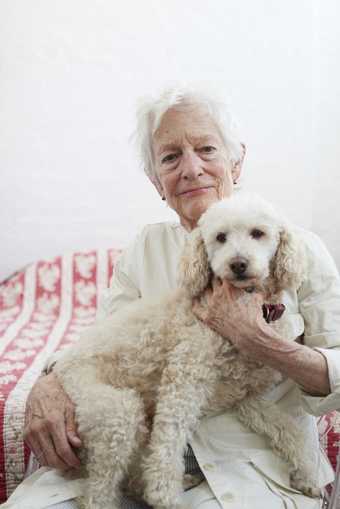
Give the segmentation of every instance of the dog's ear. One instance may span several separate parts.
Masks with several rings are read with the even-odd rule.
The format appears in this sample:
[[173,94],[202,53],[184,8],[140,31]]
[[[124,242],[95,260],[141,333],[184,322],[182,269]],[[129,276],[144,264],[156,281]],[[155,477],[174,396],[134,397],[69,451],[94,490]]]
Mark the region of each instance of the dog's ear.
[[197,228],[189,234],[180,259],[179,268],[179,286],[186,290],[192,297],[198,296],[208,285],[210,278],[210,272],[208,259],[203,239],[199,228]]
[[306,274],[306,258],[304,245],[301,239],[299,239],[296,233],[289,230],[288,228],[284,228],[281,232],[279,245],[275,256],[272,262],[271,273],[274,280],[274,285],[277,292],[287,288],[293,288],[297,289],[301,286]]

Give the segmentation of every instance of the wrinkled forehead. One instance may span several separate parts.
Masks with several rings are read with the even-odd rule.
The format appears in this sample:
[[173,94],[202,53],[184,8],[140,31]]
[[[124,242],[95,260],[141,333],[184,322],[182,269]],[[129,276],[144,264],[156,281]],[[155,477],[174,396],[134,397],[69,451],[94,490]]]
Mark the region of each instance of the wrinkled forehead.
[[219,130],[206,108],[195,105],[195,107],[188,106],[184,109],[178,109],[172,108],[165,112],[161,119],[159,126],[153,136],[154,145],[158,151],[161,145],[179,145],[185,141],[196,142],[203,140],[214,139],[218,142],[222,142]]

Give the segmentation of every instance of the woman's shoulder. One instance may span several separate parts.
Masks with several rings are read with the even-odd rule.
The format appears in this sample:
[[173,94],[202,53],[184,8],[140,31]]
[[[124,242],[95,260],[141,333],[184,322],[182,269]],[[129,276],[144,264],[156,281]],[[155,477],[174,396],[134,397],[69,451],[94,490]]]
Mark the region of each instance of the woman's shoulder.
[[159,242],[163,243],[172,242],[178,243],[182,245],[187,235],[186,231],[180,223],[172,222],[159,222],[145,225],[136,238],[136,242],[140,245],[159,243]]
[[164,221],[166,222],[161,222],[148,224],[143,227],[140,233],[142,236],[154,235],[154,236],[166,234],[173,235],[185,235],[186,231],[180,223],[176,222]]
[[312,231],[299,227],[295,227],[295,231],[299,238],[304,244],[306,251],[309,273],[314,272],[318,274],[331,274],[338,277],[338,271],[335,262],[327,248],[324,242],[319,235]]
[[314,249],[314,250],[319,248],[320,246],[324,246],[324,244],[322,240],[319,235],[312,231],[304,228],[300,226],[294,226],[294,231],[298,236],[306,245],[307,248]]
[[184,244],[187,233],[185,229],[179,223],[171,222],[160,222],[145,225],[137,234],[127,247],[122,251],[121,259],[141,259],[147,256],[148,258],[156,253],[167,252],[176,252],[181,250]]

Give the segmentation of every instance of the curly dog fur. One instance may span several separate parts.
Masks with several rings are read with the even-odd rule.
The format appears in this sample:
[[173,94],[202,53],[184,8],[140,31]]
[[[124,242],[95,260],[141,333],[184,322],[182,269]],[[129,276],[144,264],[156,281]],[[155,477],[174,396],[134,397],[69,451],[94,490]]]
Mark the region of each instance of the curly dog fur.
[[[180,261],[178,289],[158,304],[141,300],[125,307],[122,311],[89,329],[77,344],[67,351],[55,370],[63,386],[75,404],[79,432],[84,444],[82,456],[87,478],[86,491],[80,504],[87,509],[105,509],[116,507],[116,495],[123,484],[156,508],[179,507],[184,475],[183,452],[191,434],[203,415],[233,408],[241,421],[255,432],[266,436],[275,452],[291,465],[291,485],[310,496],[318,496],[320,492],[310,477],[308,463],[302,455],[303,440],[293,421],[274,406],[264,405],[259,396],[280,380],[279,374],[267,366],[239,354],[228,340],[220,336],[197,319],[192,310],[193,298],[199,296],[211,283],[213,277],[226,278],[236,286],[248,288],[260,285],[269,303],[281,303],[281,291],[287,288],[299,288],[305,273],[304,245],[271,206],[257,196],[239,194],[217,203],[202,216],[196,229],[190,233]],[[272,325],[284,332],[284,317]]]

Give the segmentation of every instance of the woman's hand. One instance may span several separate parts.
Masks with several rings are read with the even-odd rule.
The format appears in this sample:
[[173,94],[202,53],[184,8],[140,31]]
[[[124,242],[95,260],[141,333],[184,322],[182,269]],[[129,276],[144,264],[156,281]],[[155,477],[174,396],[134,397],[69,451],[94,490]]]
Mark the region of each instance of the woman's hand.
[[[227,338],[236,346],[240,353],[247,355],[272,367],[293,380],[308,393],[315,396],[324,396],[330,394],[330,387],[327,362],[322,353],[297,342],[287,340],[278,335],[266,322],[263,317],[263,298],[261,294],[255,291],[250,293],[232,286],[227,282],[216,279],[213,283],[212,289],[208,289],[200,298],[195,301],[193,308],[195,315],[223,337]],[[284,307],[280,305],[274,312],[269,311],[271,321],[279,318],[283,311]],[[312,378],[309,374],[314,373]]]
[[60,384],[55,374],[51,373],[47,375],[39,378],[33,387],[28,397],[26,405],[24,436],[25,441],[35,455],[41,465],[53,467],[63,470],[67,470],[71,468],[76,468],[80,466],[80,461],[71,447],[81,447],[81,441],[77,435],[74,411],[74,406]]
[[242,289],[234,287],[225,280],[214,279],[212,285],[212,289],[207,289],[203,295],[194,302],[193,311],[197,317],[223,337],[227,338],[238,348],[239,352],[246,355],[250,355],[254,358],[261,360],[265,349],[271,346],[273,342],[278,340],[275,333],[272,328],[268,326],[263,317],[263,296],[256,291],[249,293]]

